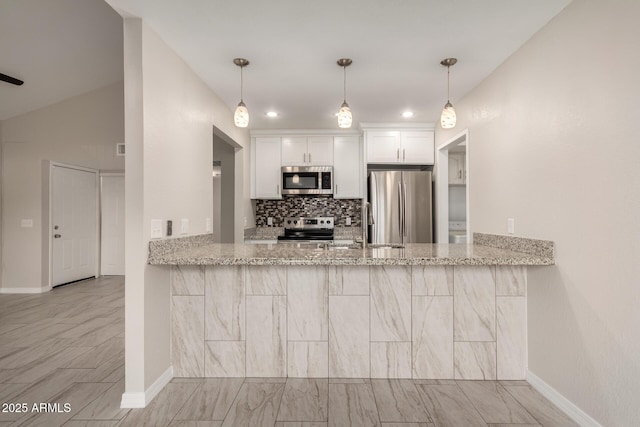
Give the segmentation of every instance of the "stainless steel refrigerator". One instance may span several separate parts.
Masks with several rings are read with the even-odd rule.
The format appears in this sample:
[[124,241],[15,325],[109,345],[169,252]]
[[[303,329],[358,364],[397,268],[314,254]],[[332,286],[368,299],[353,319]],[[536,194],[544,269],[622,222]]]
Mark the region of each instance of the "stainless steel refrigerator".
[[369,243],[432,243],[432,173],[428,171],[370,171],[368,178],[368,192],[374,224],[369,226]]

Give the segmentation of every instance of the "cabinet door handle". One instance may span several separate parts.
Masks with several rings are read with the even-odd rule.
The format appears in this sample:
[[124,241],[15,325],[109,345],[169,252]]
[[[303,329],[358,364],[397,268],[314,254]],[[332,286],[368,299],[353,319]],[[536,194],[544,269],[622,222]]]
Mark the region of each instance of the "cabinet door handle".
[[311,153],[308,154],[309,159],[309,163],[311,163],[312,162],[311,157]]
[[275,186],[277,187],[277,189],[276,194],[279,195],[280,195],[280,185]]
[[405,161],[406,150],[404,148],[403,151],[403,161]]
[[338,194],[338,186],[339,185],[335,184],[335,194]]
[[459,173],[460,174],[458,174],[460,179],[462,179],[462,171],[460,168]]
[[303,153],[303,163],[306,163],[306,153]]
[[397,160],[399,160],[399,156],[400,150],[398,147],[397,152]]

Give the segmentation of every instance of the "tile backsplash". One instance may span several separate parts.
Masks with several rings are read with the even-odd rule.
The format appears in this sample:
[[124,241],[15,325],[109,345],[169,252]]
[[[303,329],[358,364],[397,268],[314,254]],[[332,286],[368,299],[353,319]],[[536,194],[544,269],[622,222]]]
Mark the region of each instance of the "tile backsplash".
[[286,196],[282,199],[278,200],[256,200],[256,212],[255,214],[257,227],[267,227],[267,217],[273,217],[273,227],[282,227],[284,218],[288,217],[313,216],[331,216],[335,217],[335,226],[346,226],[346,218],[351,217],[351,226],[359,227],[361,222],[361,199],[334,199],[333,197],[311,196]]

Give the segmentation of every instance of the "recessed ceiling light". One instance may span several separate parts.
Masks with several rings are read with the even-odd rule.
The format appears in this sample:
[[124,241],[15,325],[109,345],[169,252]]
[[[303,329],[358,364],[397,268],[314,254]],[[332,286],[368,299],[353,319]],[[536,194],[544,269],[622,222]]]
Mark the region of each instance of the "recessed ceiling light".
[[414,116],[414,113],[411,111],[406,111],[402,113],[402,116],[405,118],[410,118]]
[[278,113],[274,111],[270,111],[266,113],[267,117],[273,118],[278,117]]

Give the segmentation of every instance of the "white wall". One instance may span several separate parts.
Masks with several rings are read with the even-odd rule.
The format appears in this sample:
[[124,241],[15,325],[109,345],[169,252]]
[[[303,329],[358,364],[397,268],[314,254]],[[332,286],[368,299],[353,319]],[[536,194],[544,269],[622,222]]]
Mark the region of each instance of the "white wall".
[[[2,207],[3,229],[2,288],[41,288],[42,205],[41,160],[50,160],[97,169],[115,170],[124,168],[124,158],[116,156],[116,144],[124,141],[123,82],[93,91],[35,111],[11,118],[3,121],[0,136],[2,144]],[[20,228],[20,219],[34,219],[34,228]]]
[[[640,4],[637,0],[620,0],[613,2],[575,0],[465,98],[454,103],[460,121],[452,131],[438,130],[437,140],[441,143],[468,126],[470,133],[470,210],[472,231],[506,234],[506,217],[515,218],[516,235],[556,241],[556,267],[530,268],[528,309],[529,321],[529,370],[605,426],[637,426],[640,413],[637,397],[640,393],[640,181],[640,133],[638,123],[640,115],[640,52],[638,48]],[[466,66],[463,57],[456,67]]]
[[[235,128],[231,111],[151,28],[137,18],[129,18],[124,20],[125,84],[125,123],[127,148],[126,201],[126,248],[127,254],[126,277],[126,396],[146,391],[170,366],[169,317],[169,268],[146,265],[151,219],[173,219],[176,225],[182,217],[190,220],[190,234],[205,234],[205,218],[211,218],[213,211],[213,192],[211,174],[213,124],[243,147],[249,147],[248,131]],[[241,177],[238,181],[240,202],[249,197],[242,192],[243,182]],[[238,169],[243,173],[243,156],[239,155]]]

